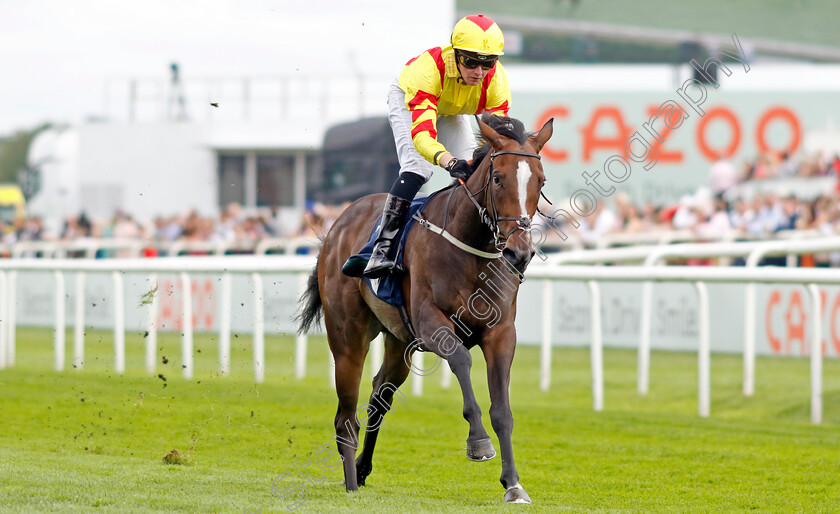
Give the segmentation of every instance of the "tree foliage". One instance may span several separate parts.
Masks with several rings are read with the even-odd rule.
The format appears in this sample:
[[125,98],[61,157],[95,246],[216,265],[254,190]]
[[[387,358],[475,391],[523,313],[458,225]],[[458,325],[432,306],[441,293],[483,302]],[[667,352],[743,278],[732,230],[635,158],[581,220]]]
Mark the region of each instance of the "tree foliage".
[[17,183],[19,172],[26,167],[26,161],[29,145],[37,134],[45,129],[49,128],[49,125],[43,125],[34,129],[28,130],[20,130],[9,136],[0,140],[0,182],[5,183]]

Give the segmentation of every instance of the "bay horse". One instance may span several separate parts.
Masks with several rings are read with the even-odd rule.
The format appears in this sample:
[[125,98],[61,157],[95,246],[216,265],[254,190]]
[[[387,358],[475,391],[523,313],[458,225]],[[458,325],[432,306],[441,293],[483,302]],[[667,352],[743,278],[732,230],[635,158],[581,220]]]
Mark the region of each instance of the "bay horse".
[[[510,370],[516,346],[515,326],[516,300],[521,276],[533,255],[530,229],[545,180],[539,153],[552,134],[553,118],[536,133],[527,133],[519,120],[485,114],[478,122],[482,141],[474,156],[475,171],[466,182],[456,182],[433,197],[422,212],[422,219],[408,235],[402,261],[407,272],[401,279],[409,322],[405,322],[398,309],[376,298],[362,279],[345,276],[341,270],[345,261],[364,246],[381,213],[385,194],[366,195],[343,211],[325,237],[315,266],[300,301],[299,332],[304,333],[323,316],[329,345],[335,361],[335,379],[338,407],[335,419],[336,443],[343,463],[346,491],[356,491],[372,471],[372,456],[383,417],[411,369],[410,356],[415,350],[428,351],[447,361],[459,383],[463,398],[463,417],[468,421],[467,456],[471,461],[491,460],[496,454],[482,421],[469,376],[472,360],[469,349],[478,345],[485,356],[491,401],[490,418],[501,447],[502,463],[501,481],[506,502],[531,503],[528,494],[520,484],[512,450],[513,419],[509,403]],[[380,332],[384,335],[385,353],[383,365],[373,380],[373,390],[366,412],[365,441],[360,455],[355,458],[361,422],[356,411],[364,362],[371,342]]]

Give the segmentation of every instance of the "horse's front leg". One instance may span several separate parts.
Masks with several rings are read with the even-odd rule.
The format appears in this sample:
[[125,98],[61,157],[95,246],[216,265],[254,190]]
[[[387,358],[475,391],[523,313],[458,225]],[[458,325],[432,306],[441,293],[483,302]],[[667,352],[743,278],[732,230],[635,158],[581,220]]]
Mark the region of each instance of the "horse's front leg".
[[506,490],[504,497],[506,502],[517,503],[531,503],[529,496],[519,483],[519,476],[515,466],[512,445],[513,418],[510,406],[509,396],[510,370],[515,350],[516,338],[515,330],[512,319],[509,323],[501,324],[494,330],[486,335],[482,347],[487,362],[489,391],[491,399],[490,415],[493,428],[499,440],[502,459],[502,471],[500,479],[501,483]]
[[[474,394],[470,376],[472,358],[469,351],[455,334],[454,327],[451,322],[438,309],[429,309],[426,313],[414,319],[424,320],[417,326],[417,332],[423,342],[423,347],[446,360],[459,383],[463,398],[463,415],[469,424],[469,433],[467,441],[467,456],[470,460],[481,461],[492,459],[496,454],[491,441],[481,421],[481,411]],[[413,372],[427,374],[432,370],[423,371],[412,368]]]

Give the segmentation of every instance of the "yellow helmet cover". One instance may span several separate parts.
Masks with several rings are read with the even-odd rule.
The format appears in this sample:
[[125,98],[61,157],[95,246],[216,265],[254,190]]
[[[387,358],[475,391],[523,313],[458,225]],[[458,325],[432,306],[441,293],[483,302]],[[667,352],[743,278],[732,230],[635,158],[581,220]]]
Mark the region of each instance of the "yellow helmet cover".
[[451,36],[451,47],[484,55],[503,55],[504,39],[501,29],[492,19],[481,14],[466,16],[457,22]]

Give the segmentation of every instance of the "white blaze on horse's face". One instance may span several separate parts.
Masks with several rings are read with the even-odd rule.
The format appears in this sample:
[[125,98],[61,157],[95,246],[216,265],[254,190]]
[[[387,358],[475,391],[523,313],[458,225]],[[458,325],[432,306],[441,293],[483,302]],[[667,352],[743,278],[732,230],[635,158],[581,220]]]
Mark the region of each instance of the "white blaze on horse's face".
[[532,174],[530,167],[526,161],[523,159],[518,162],[517,174],[519,201],[521,209],[521,217],[525,218],[529,217],[526,206],[527,194],[527,187]]

